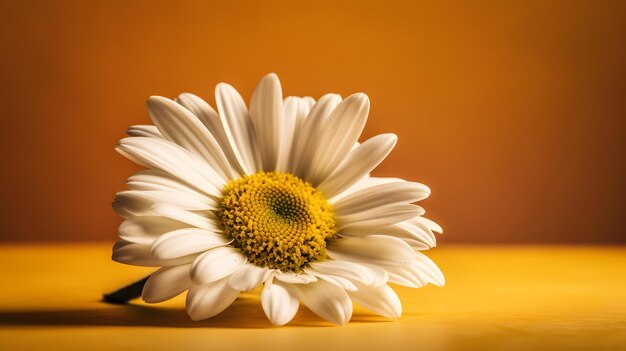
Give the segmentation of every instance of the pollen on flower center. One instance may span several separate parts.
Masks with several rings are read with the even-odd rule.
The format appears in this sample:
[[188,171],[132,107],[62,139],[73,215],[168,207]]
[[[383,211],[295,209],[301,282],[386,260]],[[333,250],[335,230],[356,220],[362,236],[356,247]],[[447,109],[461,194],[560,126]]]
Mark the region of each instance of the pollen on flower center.
[[333,210],[321,193],[310,184],[291,174],[275,172],[259,172],[229,182],[225,187],[219,215],[226,235],[234,239],[233,245],[242,250],[250,262],[258,265],[281,270],[299,272],[311,262],[326,257],[326,241],[334,236],[336,232]]

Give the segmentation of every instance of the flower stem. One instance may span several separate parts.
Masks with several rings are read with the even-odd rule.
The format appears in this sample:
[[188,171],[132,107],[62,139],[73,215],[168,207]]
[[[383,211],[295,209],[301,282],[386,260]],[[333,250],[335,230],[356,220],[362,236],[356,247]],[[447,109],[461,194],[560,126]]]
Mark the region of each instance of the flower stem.
[[138,298],[141,296],[143,288],[146,282],[150,276],[147,277],[125,286],[119,289],[109,293],[103,294],[103,301],[107,303],[116,304],[124,304],[133,299]]

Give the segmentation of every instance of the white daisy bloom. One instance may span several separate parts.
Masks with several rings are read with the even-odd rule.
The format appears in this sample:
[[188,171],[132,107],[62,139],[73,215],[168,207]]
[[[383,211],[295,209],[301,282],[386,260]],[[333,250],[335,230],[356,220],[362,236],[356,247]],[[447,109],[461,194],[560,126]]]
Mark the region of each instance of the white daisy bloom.
[[399,318],[402,310],[400,299],[387,283],[417,288],[429,283],[442,286],[445,279],[437,266],[421,252],[435,246],[435,232],[443,231],[436,223],[423,217],[424,210],[414,203],[429,196],[431,190],[425,185],[396,178],[370,177],[370,173],[390,152],[398,140],[395,134],[382,134],[358,144],[369,110],[369,98],[360,92],[343,99],[337,94],[325,94],[317,101],[310,97],[283,97],[280,82],[274,73],[262,79],[254,92],[248,109],[239,93],[230,85],[221,82],[216,88],[217,111],[197,96],[186,93],[173,100],[157,96],[150,97],[147,104],[154,125],[133,126],[115,150],[147,169],[128,178],[129,190],[118,193],[112,207],[126,220],[119,227],[120,240],[113,247],[113,260],[126,264],[160,267],[145,283],[142,295],[144,302],[155,303],[171,299],[187,290],[186,309],[193,321],[209,318],[223,311],[243,292],[263,284],[261,299],[263,310],[273,325],[283,325],[292,320],[301,303],[321,317],[335,324],[346,324],[351,318],[353,301],[384,317]]

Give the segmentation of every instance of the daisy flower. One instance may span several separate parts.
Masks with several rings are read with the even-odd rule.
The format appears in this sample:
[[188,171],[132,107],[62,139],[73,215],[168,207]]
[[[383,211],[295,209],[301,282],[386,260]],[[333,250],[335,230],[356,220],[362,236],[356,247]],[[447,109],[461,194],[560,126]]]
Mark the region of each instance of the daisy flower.
[[414,203],[429,196],[431,190],[425,185],[396,178],[371,177],[370,172],[391,152],[398,138],[393,134],[382,134],[358,143],[369,113],[369,98],[359,92],[343,99],[338,94],[326,94],[316,101],[310,97],[283,97],[280,82],[274,73],[263,78],[255,89],[248,108],[239,93],[229,84],[219,83],[215,91],[217,111],[197,96],[186,93],[173,100],[157,96],[150,97],[147,103],[153,125],[132,126],[116,148],[119,153],[146,168],[128,178],[128,190],[117,193],[113,208],[126,219],[119,227],[120,240],[113,246],[113,260],[130,265],[160,267],[145,282],[141,297],[148,303],[162,302],[187,291],[186,310],[193,321],[209,318],[225,310],[241,293],[262,285],[261,305],[272,325],[283,325],[292,320],[301,303],[322,318],[336,324],[345,324],[351,319],[354,301],[377,314],[390,318],[398,318],[402,312],[401,302],[388,283],[417,288],[429,283],[444,285],[443,273],[421,251],[436,246],[434,233],[443,231],[436,223],[423,217],[424,210]]

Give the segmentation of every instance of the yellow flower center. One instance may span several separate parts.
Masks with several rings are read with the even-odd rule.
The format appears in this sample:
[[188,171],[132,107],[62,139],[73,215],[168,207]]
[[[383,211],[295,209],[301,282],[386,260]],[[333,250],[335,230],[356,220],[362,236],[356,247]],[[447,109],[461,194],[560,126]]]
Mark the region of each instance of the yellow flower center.
[[326,257],[326,242],[336,234],[333,210],[321,193],[310,184],[291,174],[275,172],[260,172],[253,175],[246,175],[236,180],[232,180],[226,185],[219,215],[225,234],[233,239],[233,245],[242,250],[251,263],[279,270],[299,272],[311,262]]

